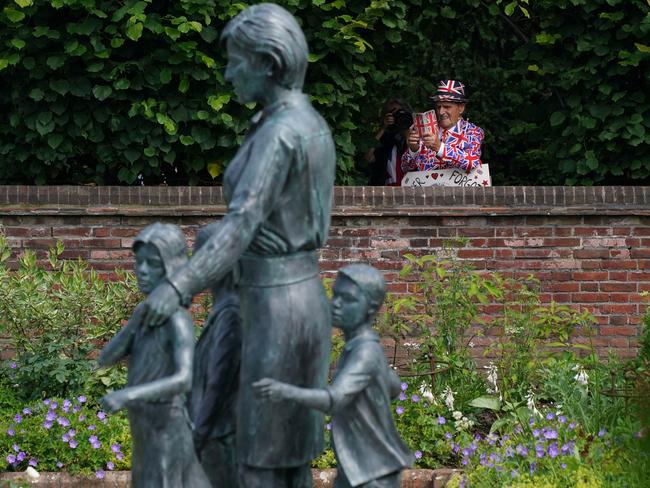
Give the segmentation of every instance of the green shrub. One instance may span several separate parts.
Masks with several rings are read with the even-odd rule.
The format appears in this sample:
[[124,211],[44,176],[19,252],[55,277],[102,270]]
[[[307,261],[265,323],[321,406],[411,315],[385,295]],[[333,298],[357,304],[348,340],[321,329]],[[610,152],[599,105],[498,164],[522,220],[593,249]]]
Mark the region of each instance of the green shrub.
[[[650,175],[648,108],[649,19],[646,0],[521,1],[438,0],[430,3],[419,0],[324,1],[282,0],[281,4],[299,18],[312,50],[306,90],[333,130],[338,154],[337,180],[341,185],[364,181],[362,156],[372,145],[380,108],[386,98],[401,93],[418,111],[430,107],[429,96],[440,78],[459,78],[467,83],[471,100],[466,115],[485,129],[484,160],[490,163],[495,183],[549,183],[647,182]],[[0,79],[6,88],[0,104],[0,153],[5,163],[0,168],[0,183],[37,183],[158,184],[210,183],[219,175],[241,142],[254,107],[239,107],[223,77],[226,59],[217,39],[226,22],[249,4],[226,0],[126,1],[94,0],[13,0],[0,11]]]
[[130,438],[127,419],[124,412],[112,415],[107,414],[88,402],[84,395],[72,399],[52,398],[28,404],[23,408],[12,411],[3,409],[0,424],[0,451],[4,465],[4,470],[24,471],[27,466],[32,466],[39,471],[62,471],[87,474],[95,472],[99,478],[105,470],[130,469]]
[[95,270],[89,270],[84,260],[68,261],[60,259],[64,247],[60,242],[48,254],[49,269],[39,265],[33,252],[27,251],[20,257],[18,269],[12,272],[8,266],[10,252],[4,236],[0,233],[0,334],[9,338],[9,345],[15,356],[13,360],[15,368],[11,370],[11,377],[5,380],[17,385],[16,395],[21,401],[81,394],[98,398],[109,388],[125,381],[124,366],[97,371],[95,360],[98,347],[115,334],[123,321],[127,319],[140,298],[136,290],[134,276],[126,273],[119,273],[119,281],[113,282],[101,279]]

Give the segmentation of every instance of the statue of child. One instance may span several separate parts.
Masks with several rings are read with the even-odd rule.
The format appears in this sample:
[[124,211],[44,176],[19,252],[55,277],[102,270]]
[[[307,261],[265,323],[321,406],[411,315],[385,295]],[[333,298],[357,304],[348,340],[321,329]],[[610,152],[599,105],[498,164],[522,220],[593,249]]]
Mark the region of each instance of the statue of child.
[[[202,329],[201,335],[196,345],[194,363],[193,387],[188,403],[190,415],[194,425],[193,433],[195,449],[204,470],[213,487],[217,488],[234,488],[238,486],[238,466],[235,445],[236,407],[239,382],[239,374],[241,355],[241,325],[239,297],[234,288],[231,273],[211,288],[213,302],[212,309]],[[214,230],[215,225],[211,224],[198,231],[194,246],[195,252],[202,247]]]
[[401,471],[412,464],[413,457],[396,430],[392,417],[390,400],[398,395],[400,390],[400,380],[396,373],[388,366],[378,336],[371,328],[373,320],[383,301],[385,293],[385,283],[383,277],[376,269],[364,264],[353,264],[341,269],[335,282],[331,307],[333,324],[344,332],[346,343],[331,385],[323,389],[308,389],[265,378],[254,383],[253,387],[257,395],[270,401],[293,401],[308,407],[332,414],[332,437],[339,470],[335,483],[335,488],[357,487],[374,488],[396,488],[400,486]]
[[[161,327],[150,327],[143,321],[143,306],[139,303],[127,324],[103,349],[98,360],[100,366],[112,365],[129,355],[129,364],[127,386],[104,396],[101,401],[106,410],[114,411],[127,407],[132,437],[132,485],[137,488],[148,487],[155,488],[166,487],[209,488],[210,484],[195,454],[190,423],[185,404],[185,394],[191,389],[194,342],[192,319],[188,311],[180,306]],[[136,260],[135,271],[140,290],[147,295],[162,281],[187,262],[187,249],[183,232],[176,225],[156,223],[143,229],[134,241],[133,248]]]

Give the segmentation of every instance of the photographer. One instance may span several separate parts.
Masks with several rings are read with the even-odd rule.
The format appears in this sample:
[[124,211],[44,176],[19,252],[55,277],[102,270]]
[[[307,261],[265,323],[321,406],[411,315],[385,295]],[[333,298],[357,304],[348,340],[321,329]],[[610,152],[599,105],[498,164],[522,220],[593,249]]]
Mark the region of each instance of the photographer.
[[400,186],[403,175],[400,163],[402,155],[407,149],[407,140],[409,129],[413,122],[412,110],[408,103],[399,98],[391,98],[384,105],[382,113],[382,126],[374,137],[380,142],[378,146],[368,152],[366,158],[369,164],[369,186]]

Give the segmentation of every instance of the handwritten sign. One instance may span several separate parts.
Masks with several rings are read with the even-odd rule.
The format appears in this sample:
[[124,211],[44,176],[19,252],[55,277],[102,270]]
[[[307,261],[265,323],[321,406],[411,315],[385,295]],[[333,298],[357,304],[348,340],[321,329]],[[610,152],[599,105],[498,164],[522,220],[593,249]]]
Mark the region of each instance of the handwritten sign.
[[417,187],[442,186],[486,187],[491,186],[491,179],[488,165],[484,164],[468,173],[462,170],[454,168],[447,169],[410,172],[405,175],[400,186]]

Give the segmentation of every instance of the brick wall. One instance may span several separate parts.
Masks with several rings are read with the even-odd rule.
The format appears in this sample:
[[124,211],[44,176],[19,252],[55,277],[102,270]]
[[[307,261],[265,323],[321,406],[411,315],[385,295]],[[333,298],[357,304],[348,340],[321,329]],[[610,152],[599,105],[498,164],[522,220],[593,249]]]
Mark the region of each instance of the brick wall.
[[[511,276],[536,275],[541,281],[544,300],[588,308],[600,323],[595,344],[602,350],[612,348],[622,356],[635,354],[641,314],[645,311],[644,291],[650,291],[650,187],[534,187],[436,188],[336,187],[330,240],[321,253],[321,270],[328,275],[349,262],[365,261],[383,270],[392,292],[410,292],[409,284],[398,281],[404,253],[429,254],[438,252],[446,238],[463,237],[469,241],[459,252],[460,257],[471,261],[477,269],[500,272]],[[26,249],[36,250],[42,258],[56,240],[62,240],[66,248],[65,257],[83,257],[97,269],[109,274],[116,268],[131,268],[131,240],[143,226],[156,220],[180,224],[191,240],[197,228],[221,217],[226,212],[221,187],[36,187],[0,186],[0,223],[16,255]]]

